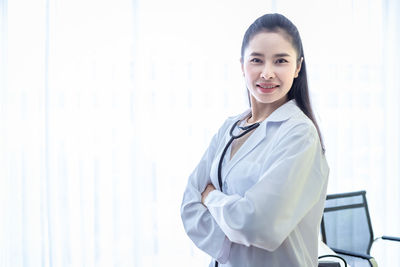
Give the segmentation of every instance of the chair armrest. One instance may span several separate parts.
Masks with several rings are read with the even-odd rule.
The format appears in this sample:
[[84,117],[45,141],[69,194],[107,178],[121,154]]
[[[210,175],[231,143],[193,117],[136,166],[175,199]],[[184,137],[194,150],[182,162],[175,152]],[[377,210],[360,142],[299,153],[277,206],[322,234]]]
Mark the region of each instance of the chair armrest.
[[340,267],[340,263],[339,262],[327,261],[319,261],[318,263],[318,267]]
[[400,242],[400,237],[386,236],[382,236],[382,239],[385,240],[395,241]]
[[318,257],[318,267],[341,267],[341,265],[339,262],[331,261],[320,261],[320,259],[325,258],[337,258],[341,260],[344,264],[344,267],[347,267],[347,263],[344,258],[341,257],[341,256],[334,254],[336,255],[330,254],[325,254],[327,255],[322,255]]

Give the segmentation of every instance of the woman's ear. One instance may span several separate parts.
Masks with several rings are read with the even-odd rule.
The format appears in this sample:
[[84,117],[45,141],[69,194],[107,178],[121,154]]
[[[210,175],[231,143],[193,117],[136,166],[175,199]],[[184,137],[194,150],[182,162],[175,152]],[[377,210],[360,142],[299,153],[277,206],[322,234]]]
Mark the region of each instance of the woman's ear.
[[303,57],[301,57],[297,65],[297,67],[295,73],[294,78],[297,78],[299,73],[300,72],[303,60]]
[[244,71],[243,58],[240,58],[240,62],[241,66],[242,74],[244,77]]

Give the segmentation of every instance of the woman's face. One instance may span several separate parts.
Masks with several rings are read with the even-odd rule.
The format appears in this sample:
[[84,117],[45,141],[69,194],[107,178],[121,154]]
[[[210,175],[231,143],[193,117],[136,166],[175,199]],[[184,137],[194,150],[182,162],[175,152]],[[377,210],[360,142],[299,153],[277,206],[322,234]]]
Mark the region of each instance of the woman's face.
[[252,99],[252,103],[256,102],[262,105],[271,105],[276,108],[287,101],[287,95],[293,83],[293,81],[298,75],[302,63],[297,64],[297,53],[291,43],[282,31],[277,32],[261,32],[257,34],[250,40],[248,45],[244,52],[242,60],[242,69],[248,91],[249,90]]

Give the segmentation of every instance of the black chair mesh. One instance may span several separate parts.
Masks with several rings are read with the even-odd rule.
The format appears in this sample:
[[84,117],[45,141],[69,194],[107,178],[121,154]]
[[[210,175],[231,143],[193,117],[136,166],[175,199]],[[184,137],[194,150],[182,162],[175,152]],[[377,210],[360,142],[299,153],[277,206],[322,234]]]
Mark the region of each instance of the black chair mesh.
[[[369,226],[369,220],[362,195],[357,195],[357,196],[329,199],[326,200],[326,209],[324,213],[324,222],[326,239],[326,243],[329,247],[347,250],[360,253],[369,254],[369,248],[372,237],[373,236]],[[352,206],[352,205],[362,204],[359,206]],[[330,210],[330,208],[335,208],[334,210]]]

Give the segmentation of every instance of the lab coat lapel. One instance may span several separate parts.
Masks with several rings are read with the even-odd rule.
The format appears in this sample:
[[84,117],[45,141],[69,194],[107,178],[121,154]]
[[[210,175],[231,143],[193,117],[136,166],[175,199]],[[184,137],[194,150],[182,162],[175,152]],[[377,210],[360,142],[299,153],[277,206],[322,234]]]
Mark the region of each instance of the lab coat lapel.
[[259,127],[255,129],[253,133],[251,135],[235,154],[231,160],[226,165],[226,170],[223,174],[223,181],[225,178],[229,173],[232,168],[244,157],[256,147],[266,136],[266,122],[262,123],[261,123]]
[[[268,123],[273,122],[280,122],[289,119],[289,117],[293,116],[299,112],[301,112],[297,106],[294,100],[290,100],[285,104],[280,107],[271,114],[265,121],[260,124],[246,141],[239,149],[236,153],[231,160],[227,161],[227,163],[224,167],[222,171],[222,181],[224,181],[231,170],[237,163],[257,146],[266,136],[267,129]],[[230,140],[230,136],[231,135],[227,134],[225,139],[225,144]],[[230,149],[228,149],[226,157],[230,159]]]

